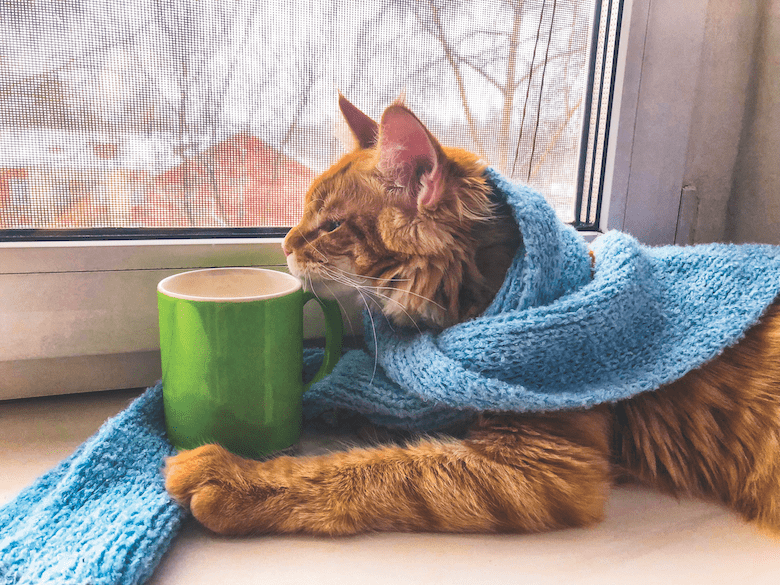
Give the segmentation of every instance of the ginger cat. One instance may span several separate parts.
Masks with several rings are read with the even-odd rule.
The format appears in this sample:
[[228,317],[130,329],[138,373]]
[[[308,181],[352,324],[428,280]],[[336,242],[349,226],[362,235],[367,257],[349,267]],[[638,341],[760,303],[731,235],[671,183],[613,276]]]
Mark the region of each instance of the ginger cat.
[[[703,367],[654,392],[594,409],[536,414],[484,414],[464,438],[422,438],[404,446],[392,444],[311,457],[280,457],[263,462],[241,459],[212,444],[170,458],[165,469],[167,490],[209,529],[221,534],[286,533],[345,535],[368,531],[524,532],[590,525],[602,519],[609,491],[616,478],[628,475],[672,493],[716,499],[764,526],[780,530],[780,304],[776,301],[742,340]],[[314,181],[306,197],[304,217],[283,242],[291,271],[324,292],[340,283],[374,291],[388,318],[398,323],[439,329],[477,315],[489,306],[522,239],[508,210],[490,204],[481,162],[467,151],[442,147],[412,112],[399,102],[387,107],[378,125],[341,96],[340,108],[356,140],[356,148]]]

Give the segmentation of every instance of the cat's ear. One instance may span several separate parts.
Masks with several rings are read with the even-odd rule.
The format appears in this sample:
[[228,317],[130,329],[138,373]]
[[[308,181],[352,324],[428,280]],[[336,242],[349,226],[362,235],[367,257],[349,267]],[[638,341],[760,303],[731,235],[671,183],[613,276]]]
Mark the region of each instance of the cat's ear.
[[375,146],[378,134],[378,124],[368,116],[351,103],[339,92],[339,108],[349,128],[359,147],[364,149]]
[[444,153],[436,140],[414,114],[397,101],[385,110],[380,123],[378,145],[379,156],[378,169],[404,190],[408,202],[416,207],[435,208],[444,196],[444,178],[443,169]]

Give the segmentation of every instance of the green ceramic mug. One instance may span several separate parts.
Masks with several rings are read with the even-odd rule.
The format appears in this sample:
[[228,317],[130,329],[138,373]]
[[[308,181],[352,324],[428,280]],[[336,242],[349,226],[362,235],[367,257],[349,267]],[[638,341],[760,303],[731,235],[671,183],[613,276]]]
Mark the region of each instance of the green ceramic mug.
[[[303,326],[303,306],[315,296],[303,291],[299,279],[281,272],[255,268],[214,268],[181,273],[162,280],[157,287],[161,349],[164,409],[169,440],[177,449],[190,449],[208,443],[217,443],[240,455],[257,458],[291,446],[300,438],[302,396],[308,387],[302,382]],[[343,327],[339,308],[335,301],[318,300],[325,314],[327,330],[324,362],[314,381],[319,380],[330,372],[340,357]]]

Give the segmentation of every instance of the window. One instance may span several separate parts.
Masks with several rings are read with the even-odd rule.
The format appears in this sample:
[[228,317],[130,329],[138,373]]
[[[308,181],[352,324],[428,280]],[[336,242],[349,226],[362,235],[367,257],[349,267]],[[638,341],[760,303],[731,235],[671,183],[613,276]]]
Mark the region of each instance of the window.
[[[610,52],[616,41],[613,0],[430,0],[422,1],[302,0],[275,2],[200,0],[132,0],[119,6],[110,0],[51,0],[1,4],[3,49],[0,103],[0,169],[33,176],[35,196],[23,204],[2,199],[0,235],[39,239],[55,236],[122,237],[280,235],[301,216],[303,194],[314,175],[332,163],[341,148],[334,137],[336,87],[376,119],[384,106],[405,90],[409,104],[444,143],[469,148],[506,174],[540,188],[565,220],[591,225],[594,221],[577,219],[579,150],[585,111],[596,93],[585,91],[592,63],[599,64],[595,83],[609,88]],[[596,141],[604,141],[600,91],[588,115]],[[591,138],[584,146],[602,153]]]
[[11,178],[13,179],[8,179],[10,192],[9,208],[13,210],[23,209],[30,205],[29,186],[27,179]]
[[[675,86],[674,101],[662,114],[648,105],[669,94],[668,71],[695,81],[697,28],[704,20],[700,9],[658,0],[601,1],[598,31],[612,31],[599,46],[619,47],[617,57],[605,57],[594,71],[591,98],[587,94],[590,28],[597,6],[589,1],[522,0],[499,2],[411,2],[274,3],[277,20],[260,18],[264,2],[127,2],[59,0],[0,4],[0,206],[0,233],[19,235],[0,243],[0,397],[149,385],[159,376],[155,286],[164,276],[189,268],[224,265],[285,266],[276,227],[291,223],[259,197],[241,212],[241,205],[257,192],[243,168],[254,169],[261,155],[290,163],[276,174],[295,178],[299,164],[317,173],[340,149],[332,134],[336,118],[335,85],[374,118],[405,86],[409,103],[444,141],[470,147],[475,139],[490,151],[496,128],[504,128],[503,151],[485,153],[519,179],[532,179],[566,219],[595,227],[624,227],[629,210],[644,206],[642,179],[655,173],[669,178],[669,198],[673,197],[686,124],[685,116],[668,116],[690,102],[692,91]],[[323,61],[304,58],[321,45],[349,54],[357,42],[394,23],[404,25],[393,38],[429,42],[422,56],[408,50],[393,57],[413,73],[392,84],[399,73],[388,59],[399,43],[381,42],[363,56],[362,67],[348,68],[341,57]],[[576,198],[583,115],[588,111],[588,136],[604,138],[589,172],[602,203],[600,219],[583,212]],[[177,39],[179,20],[201,28],[225,49],[240,44],[242,60],[257,59],[280,77],[243,80],[220,51],[191,37]],[[507,125],[500,126],[504,112],[499,74],[506,76],[507,66],[490,57],[514,31],[526,55],[515,68],[516,91]],[[255,43],[261,29],[267,37],[288,39],[290,31],[313,30],[296,41],[303,51],[285,68],[286,51],[263,54]],[[198,85],[210,57],[222,80],[232,71],[237,94]],[[433,33],[459,9],[466,15],[442,36]],[[271,83],[284,89],[272,99],[260,99]],[[183,239],[182,227],[191,235],[218,234],[218,239]],[[54,31],[69,41],[59,44],[36,30]],[[201,61],[188,61],[179,50],[189,45]],[[595,88],[600,78],[612,79],[613,92]],[[338,25],[346,15],[365,15],[367,20]],[[261,206],[272,218],[248,220]],[[222,159],[240,170],[233,173],[218,170]],[[263,154],[253,150],[260,140],[274,147]],[[239,117],[233,128],[219,126],[230,115]],[[322,122],[320,134],[307,126],[309,118]],[[526,7],[516,28],[516,7]],[[444,110],[459,111],[458,118],[447,119]],[[210,106],[194,111],[196,98]],[[552,76],[558,66],[572,75]],[[359,330],[358,306],[351,322]],[[485,22],[504,28],[486,31]],[[146,88],[138,96],[127,88]],[[235,25],[242,34],[226,34]]]

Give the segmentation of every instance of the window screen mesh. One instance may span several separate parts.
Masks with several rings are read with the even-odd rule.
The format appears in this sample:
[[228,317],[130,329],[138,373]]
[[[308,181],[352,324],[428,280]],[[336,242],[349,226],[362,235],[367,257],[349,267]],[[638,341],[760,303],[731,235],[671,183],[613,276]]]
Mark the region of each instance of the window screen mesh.
[[567,222],[574,218],[578,161],[594,0],[432,1],[366,0],[311,1],[139,0],[23,0],[0,3],[0,229],[251,227],[283,227],[297,224],[308,183],[344,150],[335,137],[337,90],[375,119],[400,94],[443,144],[469,148],[506,174],[540,188]]

